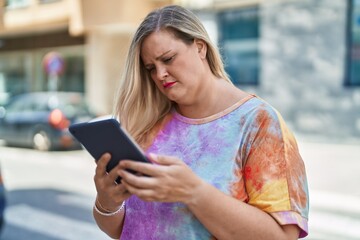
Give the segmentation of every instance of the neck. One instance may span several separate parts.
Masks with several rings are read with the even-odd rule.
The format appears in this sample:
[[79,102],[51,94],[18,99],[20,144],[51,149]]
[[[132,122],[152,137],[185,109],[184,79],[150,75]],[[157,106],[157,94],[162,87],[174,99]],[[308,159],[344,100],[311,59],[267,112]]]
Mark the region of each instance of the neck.
[[189,118],[202,118],[210,116],[222,111],[227,108],[234,104],[238,101],[243,97],[245,93],[223,79],[213,78],[205,87],[203,86],[202,90],[197,92],[197,96],[196,101],[190,104],[177,105],[177,111],[182,115]]

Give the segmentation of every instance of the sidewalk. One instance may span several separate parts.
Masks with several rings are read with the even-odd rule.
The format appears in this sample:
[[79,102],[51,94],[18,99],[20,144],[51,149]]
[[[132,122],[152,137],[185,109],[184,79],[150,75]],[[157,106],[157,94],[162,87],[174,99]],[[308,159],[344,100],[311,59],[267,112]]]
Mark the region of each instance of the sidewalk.
[[324,143],[304,141],[299,141],[299,148],[305,163],[308,178],[310,197],[309,235],[306,239],[322,239],[326,240],[331,239],[360,239],[360,187],[358,186],[360,182],[360,145],[356,144],[346,144]]
[[323,143],[307,142],[299,141],[299,149],[304,161],[307,171],[310,189],[333,192],[360,197],[360,188],[358,185],[360,182],[360,144],[343,144]]

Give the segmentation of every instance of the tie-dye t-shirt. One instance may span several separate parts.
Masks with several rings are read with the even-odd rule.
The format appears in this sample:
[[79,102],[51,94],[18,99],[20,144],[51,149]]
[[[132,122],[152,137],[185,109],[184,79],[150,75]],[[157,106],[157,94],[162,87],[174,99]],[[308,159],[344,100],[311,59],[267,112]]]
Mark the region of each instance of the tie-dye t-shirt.
[[[239,200],[254,206],[268,213],[281,225],[296,224],[301,230],[300,237],[306,236],[308,231],[308,194],[306,174],[303,162],[298,150],[297,143],[278,112],[262,100],[254,96],[249,96],[227,109],[215,115],[201,119],[189,119],[173,111],[168,115],[156,129],[152,142],[146,151],[158,154],[175,156],[183,160],[197,175],[223,192]],[[184,239],[188,240],[215,239],[209,232],[182,203],[145,202],[133,195],[126,202],[126,212],[121,239],[127,240],[132,239]]]

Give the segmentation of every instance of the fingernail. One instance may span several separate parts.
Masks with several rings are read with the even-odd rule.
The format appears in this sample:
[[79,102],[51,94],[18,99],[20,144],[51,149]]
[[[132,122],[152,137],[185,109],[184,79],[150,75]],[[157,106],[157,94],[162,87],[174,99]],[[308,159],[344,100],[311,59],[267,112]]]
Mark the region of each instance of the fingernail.
[[157,155],[153,153],[149,153],[148,156],[149,154],[150,159],[156,161],[157,159]]

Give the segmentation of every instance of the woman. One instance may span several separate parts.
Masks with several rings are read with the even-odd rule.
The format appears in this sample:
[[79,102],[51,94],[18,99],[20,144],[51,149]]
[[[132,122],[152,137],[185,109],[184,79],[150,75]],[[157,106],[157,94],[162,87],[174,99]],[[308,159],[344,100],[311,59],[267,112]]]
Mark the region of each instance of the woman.
[[[153,164],[124,160],[107,175],[105,167],[111,157],[106,153],[99,159],[94,179],[98,195],[94,207],[94,217],[99,227],[112,238],[133,239],[295,239],[307,236],[308,196],[305,169],[294,138],[287,128],[278,112],[262,100],[239,89],[232,84],[225,72],[218,50],[211,42],[203,26],[193,13],[179,6],[168,6],[150,13],[140,25],[132,41],[127,58],[126,67],[117,99],[116,113],[121,123],[142,147]],[[131,169],[142,174],[133,175],[124,169]],[[114,182],[119,175],[123,179],[119,185]]]

